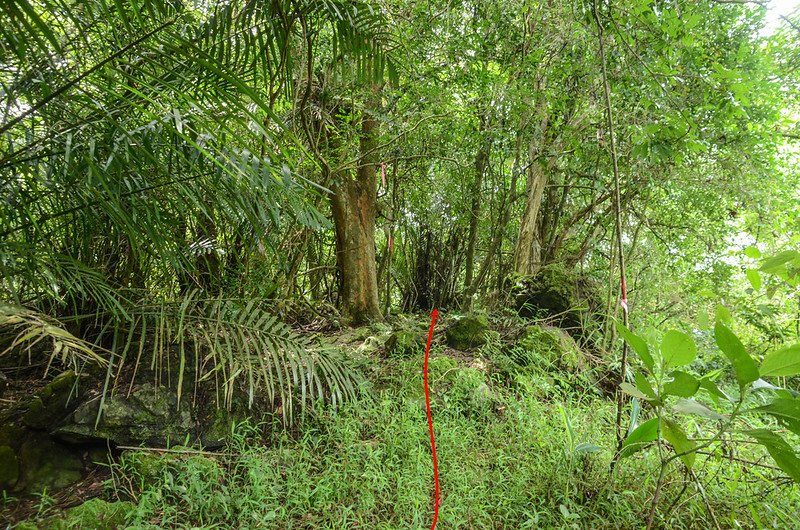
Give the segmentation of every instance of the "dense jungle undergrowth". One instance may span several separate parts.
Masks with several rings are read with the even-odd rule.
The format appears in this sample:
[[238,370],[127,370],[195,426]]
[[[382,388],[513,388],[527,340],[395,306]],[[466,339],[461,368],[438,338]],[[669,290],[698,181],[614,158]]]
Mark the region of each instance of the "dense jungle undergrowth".
[[3,0],[0,11],[0,527],[25,529],[206,528],[428,528],[435,516],[433,474],[423,381],[423,363],[430,312],[439,310],[430,361],[431,406],[442,482],[438,529],[800,528],[800,14],[793,0]]

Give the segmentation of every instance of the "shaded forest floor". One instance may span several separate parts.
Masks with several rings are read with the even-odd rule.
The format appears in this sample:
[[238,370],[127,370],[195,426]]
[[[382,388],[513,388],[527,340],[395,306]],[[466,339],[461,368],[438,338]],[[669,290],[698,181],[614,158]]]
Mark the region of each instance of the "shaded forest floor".
[[[432,518],[433,478],[422,379],[423,348],[418,341],[428,327],[427,315],[385,324],[323,334],[327,340],[351,353],[365,375],[363,398],[336,409],[320,406],[286,430],[245,423],[237,427],[231,443],[218,453],[173,446],[170,452],[126,451],[112,465],[104,482],[94,477],[92,490],[63,492],[22,503],[7,498],[5,516],[30,517],[16,528],[361,528],[365,529],[428,528]],[[643,528],[658,475],[657,455],[652,450],[624,460],[611,477],[608,470],[613,455],[615,406],[604,390],[607,368],[553,328],[541,327],[531,334],[495,320],[484,344],[460,350],[445,345],[444,333],[437,327],[429,371],[442,493],[438,528]],[[728,455],[699,455],[695,468],[697,481],[677,466],[671,469],[655,516],[659,528],[713,528],[711,512],[722,528],[800,528],[800,496],[796,487],[777,484],[768,473],[740,465]],[[78,495],[100,495],[94,501],[63,511],[74,501]],[[756,447],[752,453],[735,455],[742,460],[759,460],[765,457]],[[443,319],[442,330],[456,319]],[[396,336],[399,330],[409,332],[405,338]]]

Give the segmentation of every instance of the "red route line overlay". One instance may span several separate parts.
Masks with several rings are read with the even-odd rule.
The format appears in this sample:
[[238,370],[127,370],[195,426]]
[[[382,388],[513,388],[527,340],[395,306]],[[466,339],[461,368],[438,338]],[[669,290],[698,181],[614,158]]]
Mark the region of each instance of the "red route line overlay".
[[428,368],[429,354],[435,322],[438,316],[438,309],[434,309],[431,315],[431,320],[425,353],[423,373],[426,407],[432,453],[433,468],[434,476],[434,489],[435,493],[434,506],[434,515],[431,530],[435,528],[438,519],[439,503],[439,481],[437,457],[436,451],[434,434],[429,395],[428,376]]

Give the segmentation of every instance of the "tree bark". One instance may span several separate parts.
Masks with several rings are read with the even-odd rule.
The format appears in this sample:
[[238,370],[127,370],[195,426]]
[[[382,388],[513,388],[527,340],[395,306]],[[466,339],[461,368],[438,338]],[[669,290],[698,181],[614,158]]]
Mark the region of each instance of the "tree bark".
[[[466,259],[465,284],[465,292],[470,292],[473,280],[475,250],[477,239],[477,232],[481,201],[481,191],[483,184],[483,178],[489,162],[489,141],[485,137],[487,133],[487,119],[485,115],[481,113],[479,134],[480,140],[480,146],[475,159],[475,177],[472,191],[468,240]],[[469,306],[470,300],[464,300],[465,304]]]
[[331,204],[336,237],[336,258],[341,281],[340,308],[345,319],[353,325],[381,319],[379,304],[375,252],[375,224],[377,208],[377,194],[376,175],[378,122],[369,111],[376,107],[377,95],[368,104],[362,116],[359,146],[361,154],[355,178],[347,174],[335,175],[332,189]]
[[536,160],[536,152],[533,146],[529,149],[530,164],[527,171],[528,175],[525,209],[521,222],[514,255],[514,272],[521,275],[531,275],[536,273],[541,265],[541,237],[540,212],[543,194],[547,184],[548,176],[544,166]]

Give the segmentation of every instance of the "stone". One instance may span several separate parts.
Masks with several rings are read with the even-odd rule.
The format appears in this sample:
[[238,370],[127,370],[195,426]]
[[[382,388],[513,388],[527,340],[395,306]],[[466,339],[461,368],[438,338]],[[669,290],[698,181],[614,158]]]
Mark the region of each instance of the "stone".
[[515,297],[516,305],[519,314],[524,317],[549,316],[559,315],[568,316],[577,307],[576,292],[577,276],[560,264],[551,264],[543,267],[534,276],[523,279],[516,289],[517,293]]
[[489,329],[489,325],[487,317],[483,315],[469,315],[459,319],[448,327],[445,332],[445,336],[447,345],[455,349],[462,350],[466,350],[486,344],[486,338],[485,334]]
[[0,446],[0,490],[4,491],[13,488],[16,484],[19,478],[19,463],[16,454],[12,448],[8,445]]
[[54,441],[48,435],[40,435],[31,437],[22,444],[18,454],[20,465],[20,479],[16,489],[23,489],[27,492],[39,492],[44,489],[51,490],[65,487],[81,479],[83,468],[83,464],[80,458],[67,447]]
[[426,344],[425,338],[419,333],[411,330],[401,329],[392,333],[386,342],[385,346],[385,350],[388,357],[403,358],[408,358],[414,355],[424,353],[424,349]]
[[49,429],[61,421],[68,412],[67,408],[77,377],[74,371],[68,371],[60,374],[45,386],[35,393],[34,397],[27,403],[27,410],[22,419],[23,424],[34,429]]
[[517,347],[511,350],[513,361],[522,366],[535,365],[541,368],[546,368],[553,365],[559,369],[573,372],[586,367],[587,361],[585,356],[573,339],[564,331],[555,327],[539,325],[533,325],[527,327],[516,343]]
[[67,422],[56,430],[56,436],[70,442],[79,442],[97,440],[108,440],[119,445],[137,445],[143,443],[158,445],[172,444],[196,437],[196,427],[192,417],[190,404],[184,399],[178,404],[177,394],[163,386],[157,388],[148,382],[135,389],[129,397],[124,394],[119,394],[106,399],[99,423],[95,426],[100,400],[96,399],[82,404],[76,409]]

